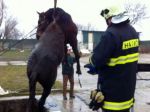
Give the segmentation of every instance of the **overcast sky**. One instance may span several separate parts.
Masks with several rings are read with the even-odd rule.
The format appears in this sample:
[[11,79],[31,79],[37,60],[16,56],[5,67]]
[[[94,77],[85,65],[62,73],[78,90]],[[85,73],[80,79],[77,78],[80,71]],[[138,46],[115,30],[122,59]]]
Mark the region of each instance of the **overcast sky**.
[[[75,23],[86,25],[89,23],[98,30],[105,30],[106,28],[105,20],[99,15],[101,10],[107,7],[114,5],[122,6],[122,8],[124,4],[127,0],[57,0],[57,7],[61,7],[63,9],[71,15]],[[54,6],[54,0],[5,0],[3,1],[7,3],[6,4],[10,13],[15,17],[16,17],[19,23],[18,28],[19,26],[20,30],[25,32],[26,33],[27,33],[34,28],[37,24],[38,16],[36,12],[37,11],[41,12],[44,11],[45,11]],[[142,31],[144,35],[143,34],[144,37],[140,38],[143,40],[148,39],[146,40],[150,40],[150,33],[149,29],[150,23],[150,19],[136,25],[136,29]],[[128,0],[138,2],[136,1],[142,1],[142,3],[145,3],[147,7],[150,7],[150,1],[148,0]],[[148,12],[149,14],[150,12],[150,11]]]

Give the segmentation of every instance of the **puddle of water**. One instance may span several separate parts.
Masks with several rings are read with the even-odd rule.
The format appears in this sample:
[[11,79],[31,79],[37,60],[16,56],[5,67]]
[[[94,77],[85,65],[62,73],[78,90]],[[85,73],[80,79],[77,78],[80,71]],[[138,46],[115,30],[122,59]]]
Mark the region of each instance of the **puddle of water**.
[[49,109],[49,112],[62,112],[61,108],[57,101],[53,98],[52,97],[48,97],[46,100],[46,102],[44,106]]

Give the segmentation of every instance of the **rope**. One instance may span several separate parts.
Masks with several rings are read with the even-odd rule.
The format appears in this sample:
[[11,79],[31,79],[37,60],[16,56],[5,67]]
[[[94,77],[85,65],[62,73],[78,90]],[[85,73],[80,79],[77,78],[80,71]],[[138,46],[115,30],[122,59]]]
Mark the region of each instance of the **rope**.
[[57,0],[54,0],[54,9],[53,13],[52,17],[53,15],[53,19],[56,23],[56,16],[55,18],[56,14],[56,10]]
[[58,0],[54,0],[54,9],[56,9],[57,1]]
[[54,22],[56,18],[55,19],[56,11],[57,0],[54,0],[54,7],[53,16]]

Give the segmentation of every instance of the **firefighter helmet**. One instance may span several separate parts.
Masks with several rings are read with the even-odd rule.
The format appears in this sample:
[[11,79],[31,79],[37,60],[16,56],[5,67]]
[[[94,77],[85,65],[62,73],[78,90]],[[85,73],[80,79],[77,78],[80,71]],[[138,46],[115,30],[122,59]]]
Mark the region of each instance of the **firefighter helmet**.
[[125,21],[129,19],[129,17],[126,11],[121,8],[120,7],[120,11],[118,7],[112,6],[114,7],[107,8],[101,11],[101,16],[102,16],[106,19],[112,18],[111,21],[112,23],[117,24]]

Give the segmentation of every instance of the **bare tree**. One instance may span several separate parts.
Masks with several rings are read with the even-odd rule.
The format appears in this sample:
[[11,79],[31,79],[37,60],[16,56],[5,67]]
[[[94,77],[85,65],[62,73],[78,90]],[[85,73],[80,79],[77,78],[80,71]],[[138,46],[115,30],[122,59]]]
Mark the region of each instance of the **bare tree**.
[[3,1],[4,0],[0,0],[0,25],[1,27],[4,17],[5,9],[6,7]]
[[[12,36],[14,32],[15,31],[16,31],[16,25],[18,24],[16,20],[14,18],[10,17],[5,21],[5,25],[3,35],[3,39],[8,39],[12,38]],[[15,32],[15,33],[16,33],[17,32]]]
[[4,45],[7,40],[10,39],[17,39],[22,35],[20,31],[18,30],[16,26],[17,26],[18,23],[16,19],[7,13],[6,8],[6,7],[3,0],[0,0],[0,39],[2,39],[1,42],[1,48],[4,49]]
[[124,7],[125,5],[125,9],[129,14],[130,18],[130,22],[132,25],[135,24],[141,20],[149,18],[149,16],[148,16],[146,11],[147,9],[145,4],[139,3],[133,3],[128,0],[128,1],[129,2],[125,3]]
[[2,43],[1,42],[2,47],[1,45],[2,49],[4,49],[4,45],[7,40],[10,39],[18,39],[18,36],[19,38],[22,34],[16,27],[16,25],[19,23],[16,21],[17,20],[12,17],[8,17],[10,18],[6,19],[4,28],[2,32],[2,37],[1,35]]
[[23,33],[21,32],[16,28],[14,28],[11,33],[10,35],[11,39],[17,39],[23,36]]

